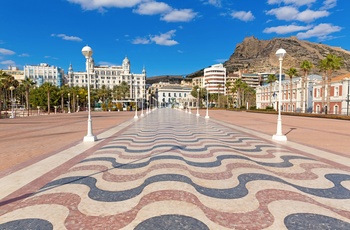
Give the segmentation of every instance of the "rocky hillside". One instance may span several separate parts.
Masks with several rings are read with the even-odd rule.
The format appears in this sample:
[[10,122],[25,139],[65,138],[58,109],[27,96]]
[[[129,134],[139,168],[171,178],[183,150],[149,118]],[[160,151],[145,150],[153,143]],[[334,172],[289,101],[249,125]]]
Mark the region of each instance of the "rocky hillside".
[[277,38],[270,40],[260,40],[254,37],[246,37],[242,43],[238,44],[234,52],[229,59],[223,64],[229,72],[246,69],[250,72],[269,72],[278,70],[279,66],[279,62],[275,55],[276,51],[280,48],[286,49],[287,54],[284,59],[283,64],[283,69],[287,69],[291,67],[297,68],[299,70],[300,63],[304,60],[308,60],[312,62],[315,67],[311,72],[318,73],[319,71],[317,67],[320,60],[325,58],[329,54],[333,54],[342,57],[345,65],[337,72],[340,73],[350,72],[350,52],[339,47],[334,47],[322,44],[314,43],[303,40],[299,40],[295,37],[285,38]]

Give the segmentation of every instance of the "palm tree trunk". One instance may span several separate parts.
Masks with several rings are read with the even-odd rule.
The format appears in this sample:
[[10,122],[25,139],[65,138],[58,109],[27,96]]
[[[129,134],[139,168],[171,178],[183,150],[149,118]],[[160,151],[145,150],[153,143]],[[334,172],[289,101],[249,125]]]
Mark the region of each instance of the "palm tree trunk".
[[305,112],[303,108],[304,108],[304,92],[305,88],[304,87],[305,76],[306,75],[302,76],[301,81],[301,92],[300,107],[302,113],[303,113]]
[[327,103],[326,101],[327,109],[327,113],[330,112],[330,105],[331,89],[331,76],[328,76],[327,83]]
[[29,116],[29,90],[26,89],[26,102],[27,112],[27,116]]
[[293,100],[292,95],[293,91],[292,87],[293,89],[292,79],[291,77],[290,82],[290,111],[293,111]]
[[48,115],[50,115],[50,92],[47,93],[48,101]]
[[324,74],[322,77],[322,111],[324,110],[325,104],[325,90],[326,86],[325,88],[326,82],[326,78]]

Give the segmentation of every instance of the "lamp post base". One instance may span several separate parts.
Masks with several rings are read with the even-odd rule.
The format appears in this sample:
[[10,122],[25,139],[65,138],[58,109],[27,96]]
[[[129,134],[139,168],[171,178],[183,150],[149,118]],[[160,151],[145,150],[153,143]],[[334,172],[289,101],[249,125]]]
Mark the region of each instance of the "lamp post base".
[[280,135],[276,134],[272,136],[272,139],[278,141],[287,141],[287,137],[284,135]]
[[96,136],[92,135],[86,135],[88,136],[84,136],[83,142],[93,142],[97,140]]
[[205,117],[205,119],[209,119],[210,118],[207,114]]

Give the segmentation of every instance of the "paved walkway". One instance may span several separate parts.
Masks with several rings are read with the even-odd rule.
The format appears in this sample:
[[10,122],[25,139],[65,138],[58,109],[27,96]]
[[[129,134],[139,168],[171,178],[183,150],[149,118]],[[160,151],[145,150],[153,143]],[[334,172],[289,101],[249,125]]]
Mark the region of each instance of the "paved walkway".
[[[324,146],[320,148],[314,148],[312,137],[305,145],[294,135],[303,128],[299,123],[289,124],[289,118],[283,118],[285,130],[295,127],[287,135],[289,142],[279,143],[271,141],[272,120],[270,124],[262,119],[272,119],[265,117],[248,122],[249,113],[212,112],[212,116],[221,120],[207,119],[180,111],[169,109],[159,109],[137,120],[127,119],[119,125],[99,133],[97,142],[93,143],[76,142],[61,151],[50,154],[43,158],[9,171],[0,177],[0,229],[350,229],[350,157],[343,149]],[[228,123],[222,121],[233,115],[237,121]],[[338,135],[344,139],[342,132],[334,131],[333,135]]]

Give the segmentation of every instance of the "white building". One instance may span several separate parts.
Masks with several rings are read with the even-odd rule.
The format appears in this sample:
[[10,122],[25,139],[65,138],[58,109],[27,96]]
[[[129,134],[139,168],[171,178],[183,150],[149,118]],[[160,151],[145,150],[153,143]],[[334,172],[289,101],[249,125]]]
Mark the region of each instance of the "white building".
[[58,67],[52,66],[46,63],[42,63],[39,65],[28,65],[24,66],[24,79],[29,78],[36,82],[37,86],[39,87],[43,84],[47,82],[51,83],[56,86],[61,87],[64,83],[64,70]]
[[191,86],[184,86],[176,84],[168,84],[170,85],[165,85],[162,87],[158,88],[158,102],[160,106],[165,107],[176,107],[183,108],[189,104],[190,101],[192,106],[192,100],[193,98],[191,94],[191,90],[192,90]]
[[224,64],[217,64],[204,69],[204,80],[203,78],[204,87],[207,88],[208,92],[211,93],[217,93],[226,95],[226,86],[225,88],[226,80],[226,68],[222,65]]
[[[301,77],[296,77],[292,79],[292,85],[290,84],[290,80],[282,80],[281,84],[282,88],[281,89],[282,96],[281,101],[282,111],[291,112],[300,112],[304,109],[302,108],[301,95],[302,91],[301,82]],[[278,108],[279,92],[279,87],[278,80],[271,84],[273,85],[267,84],[263,85],[256,88],[256,104],[258,109],[264,109],[268,106],[271,106],[276,109]],[[322,78],[322,76],[316,75],[309,75],[307,78],[307,89],[305,93],[304,97],[306,112],[313,112],[313,100],[312,93],[314,85],[318,83]],[[292,95],[291,92],[291,86],[292,88]]]
[[[123,81],[127,83],[130,87],[130,97],[133,98],[137,97],[139,99],[145,97],[145,93],[146,71],[144,67],[141,74],[131,73],[130,68],[130,63],[129,58],[125,57],[121,66],[109,66],[105,65],[95,66],[92,58],[89,69],[91,75],[90,84],[93,87],[91,88],[100,89],[104,84],[107,88],[112,89],[116,86],[120,85]],[[87,87],[88,80],[87,77],[86,72],[74,72],[71,64],[68,71],[68,85],[71,86]],[[135,91],[138,93],[135,96]],[[134,89],[136,86],[137,90]]]

